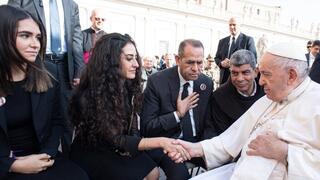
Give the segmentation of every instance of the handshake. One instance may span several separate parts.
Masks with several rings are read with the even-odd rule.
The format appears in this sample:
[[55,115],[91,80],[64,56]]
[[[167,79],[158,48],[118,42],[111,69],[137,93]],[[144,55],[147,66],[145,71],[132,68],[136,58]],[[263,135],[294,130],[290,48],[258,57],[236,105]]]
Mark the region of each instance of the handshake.
[[168,155],[171,159],[177,163],[181,163],[185,161],[189,160],[194,157],[202,157],[203,155],[203,151],[202,147],[200,143],[192,143],[178,139],[174,139],[166,138],[162,137],[160,140],[160,147],[163,149],[164,153]]

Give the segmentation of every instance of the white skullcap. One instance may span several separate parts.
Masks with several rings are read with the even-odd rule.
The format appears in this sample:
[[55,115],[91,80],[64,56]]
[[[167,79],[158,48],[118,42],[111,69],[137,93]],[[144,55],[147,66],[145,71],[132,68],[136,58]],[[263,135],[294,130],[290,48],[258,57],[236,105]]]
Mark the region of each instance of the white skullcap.
[[266,52],[267,52],[274,55],[292,59],[303,61],[307,61],[305,54],[305,47],[301,45],[301,46],[297,44],[290,42],[281,42],[283,43],[278,43],[270,47]]

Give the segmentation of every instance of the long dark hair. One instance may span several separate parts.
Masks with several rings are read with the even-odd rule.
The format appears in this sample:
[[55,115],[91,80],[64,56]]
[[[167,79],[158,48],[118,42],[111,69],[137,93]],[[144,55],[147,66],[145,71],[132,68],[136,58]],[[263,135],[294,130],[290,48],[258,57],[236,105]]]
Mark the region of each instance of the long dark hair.
[[[0,96],[5,96],[10,92],[11,86],[11,82],[13,81],[12,72],[11,68],[15,66],[20,69],[26,73],[26,82],[25,87],[26,91],[46,92],[48,88],[52,87],[52,83],[49,75],[44,66],[43,62],[43,58],[46,45],[45,31],[37,19],[33,17],[30,13],[19,8],[12,7],[7,5],[2,5],[0,8],[0,74]],[[41,34],[40,42],[41,46],[40,49],[39,54],[35,62],[30,62],[25,59],[19,52],[16,47],[16,41],[19,21],[26,19],[32,19],[38,26],[40,30]],[[27,64],[27,68],[23,68],[25,64]]]
[[[113,144],[115,136],[126,132],[129,125],[130,113],[138,113],[141,107],[142,86],[141,81],[141,60],[136,48],[136,52],[137,52],[139,68],[137,69],[135,78],[130,80],[123,78],[120,74],[121,69],[120,64],[120,57],[123,47],[130,43],[136,47],[135,43],[129,35],[122,35],[118,33],[112,33],[103,36],[97,41],[87,66],[82,75],[80,84],[72,97],[69,110],[71,122],[72,122],[76,129],[76,135],[80,142],[87,147],[94,147],[99,143],[109,143]],[[132,105],[133,108],[128,111],[128,102],[131,106],[131,99],[127,97],[134,97]]]

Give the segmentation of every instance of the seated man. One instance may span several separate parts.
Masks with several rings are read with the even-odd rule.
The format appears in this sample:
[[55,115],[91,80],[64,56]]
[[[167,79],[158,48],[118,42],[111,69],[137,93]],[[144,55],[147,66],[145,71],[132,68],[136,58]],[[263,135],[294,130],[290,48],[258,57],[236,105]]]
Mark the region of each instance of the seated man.
[[231,56],[230,61],[230,77],[227,82],[220,87],[215,91],[214,91],[210,101],[211,105],[211,110],[210,117],[212,124],[216,130],[219,135],[226,130],[230,126],[245,112],[249,109],[254,102],[264,95],[264,92],[261,86],[258,84],[256,63],[255,57],[253,53],[247,50],[238,50]]
[[[183,145],[192,157],[200,157],[204,156],[209,169],[221,166],[236,157],[240,154],[240,159],[233,165],[223,166],[210,172],[202,174],[194,179],[204,179],[206,178],[224,180],[225,179],[237,180],[276,179],[320,179],[320,135],[319,131],[320,125],[320,85],[311,80],[308,76],[308,67],[306,59],[303,52],[304,48],[299,47],[292,43],[280,43],[273,46],[263,55],[259,68],[261,75],[258,83],[264,88],[266,95],[257,101],[231,126],[222,134],[211,139],[194,144],[180,140],[175,141]],[[182,158],[173,157],[175,153],[169,155],[177,162],[184,160]]]
[[[179,44],[178,55],[176,58],[177,66],[171,67],[149,76],[144,94],[143,106],[141,116],[141,132],[144,137],[163,137],[180,138],[188,141],[195,142],[201,140],[205,122],[205,118],[208,102],[213,90],[213,83],[210,78],[201,73],[201,69],[203,65],[204,53],[202,42],[192,39],[186,39]],[[189,174],[187,169],[184,163],[176,164],[160,150],[158,151],[151,151],[149,153],[164,171],[168,179],[189,179]]]

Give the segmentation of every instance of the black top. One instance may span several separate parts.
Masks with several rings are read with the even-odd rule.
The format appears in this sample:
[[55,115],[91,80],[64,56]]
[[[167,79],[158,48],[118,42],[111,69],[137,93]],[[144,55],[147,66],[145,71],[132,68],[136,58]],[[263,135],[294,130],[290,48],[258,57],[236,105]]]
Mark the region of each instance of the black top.
[[26,81],[22,80],[24,81],[14,82],[12,92],[6,98],[7,100],[5,112],[7,122],[9,143],[11,150],[15,156],[23,156],[39,152],[39,145],[34,128],[32,120],[32,111],[31,104],[30,93],[25,91],[23,87]]
[[257,87],[255,95],[253,96],[246,97],[240,94],[231,82],[230,78],[228,81],[214,92],[211,98],[211,121],[218,134],[220,134],[226,130],[230,126],[243,114],[250,108],[252,104],[265,94],[262,87],[258,84],[258,80],[256,78],[256,83]]

